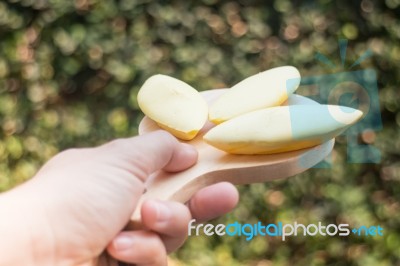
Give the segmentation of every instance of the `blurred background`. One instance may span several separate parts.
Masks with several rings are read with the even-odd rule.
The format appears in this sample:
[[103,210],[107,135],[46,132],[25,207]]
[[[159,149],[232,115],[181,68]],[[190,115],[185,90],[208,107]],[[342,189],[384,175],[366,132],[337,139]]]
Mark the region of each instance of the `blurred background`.
[[[360,135],[360,141],[377,147],[383,155],[379,164],[348,164],[346,157],[346,142],[344,137],[338,138],[332,158],[332,168],[313,169],[290,179],[239,187],[242,199],[235,211],[212,222],[219,223],[239,222],[288,223],[348,223],[352,226],[369,225],[381,225],[384,229],[384,236],[366,237],[357,236],[339,237],[293,237],[284,242],[276,237],[256,237],[248,243],[243,237],[190,237],[184,247],[171,256],[171,265],[389,265],[400,265],[400,137],[400,98],[399,94],[400,58],[400,0],[370,1],[341,0],[295,1],[282,0],[268,1],[223,1],[213,0],[191,1],[107,0],[7,0],[0,3],[0,190],[4,191],[32,177],[41,165],[53,155],[66,148],[97,145],[118,137],[136,136],[138,123],[143,115],[138,109],[136,97],[139,88],[147,78],[154,74],[161,73],[181,79],[199,90],[228,87],[257,72],[281,65],[295,65],[303,76],[320,75],[349,71],[349,67],[369,48],[374,55],[350,70],[374,69],[378,76],[379,98],[384,129],[375,132],[369,131]],[[348,39],[346,62],[342,68],[338,44],[338,39]],[[325,55],[338,67],[329,67],[315,59],[317,52]]]

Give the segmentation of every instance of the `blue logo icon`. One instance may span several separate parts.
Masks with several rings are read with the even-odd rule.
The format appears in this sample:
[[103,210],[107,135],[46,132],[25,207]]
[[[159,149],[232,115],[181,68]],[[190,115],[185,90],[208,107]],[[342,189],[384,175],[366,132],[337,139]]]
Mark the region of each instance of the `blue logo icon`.
[[[368,50],[353,63],[348,67],[349,71],[338,72],[331,74],[302,77],[299,89],[303,88],[312,93],[308,97],[322,104],[338,105],[350,107],[361,110],[364,114],[361,120],[356,124],[347,129],[342,135],[346,135],[347,145],[347,161],[350,163],[379,163],[381,160],[381,154],[379,150],[370,143],[360,141],[360,136],[378,131],[382,129],[382,121],[380,111],[379,99],[377,81],[377,75],[374,69],[350,70],[363,61],[372,56],[372,51]],[[346,62],[347,40],[339,40],[339,46],[342,69],[346,69]],[[315,58],[331,69],[338,68],[332,61],[322,54],[317,53]],[[330,157],[324,162],[317,165],[316,168],[325,168],[330,166]],[[293,135],[297,134],[294,130]]]

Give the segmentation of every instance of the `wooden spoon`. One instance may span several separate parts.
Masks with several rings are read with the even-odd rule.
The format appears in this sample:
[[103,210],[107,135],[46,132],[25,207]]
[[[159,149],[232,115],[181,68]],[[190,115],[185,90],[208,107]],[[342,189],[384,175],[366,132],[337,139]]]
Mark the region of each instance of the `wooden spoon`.
[[[208,122],[196,138],[186,142],[194,146],[198,151],[199,156],[196,164],[190,168],[184,171],[176,173],[170,173],[162,171],[158,171],[148,178],[146,184],[146,191],[142,196],[128,226],[128,229],[135,229],[140,228],[140,211],[141,205],[144,201],[149,199],[170,200],[185,203],[200,189],[219,182],[227,181],[237,185],[270,181],[275,179],[286,178],[300,173],[310,168],[320,162],[332,151],[334,144],[334,139],[320,145],[310,148],[290,152],[268,155],[236,155],[228,154],[209,145],[202,140],[202,136],[214,125]],[[144,117],[139,126],[139,135],[160,129],[155,122],[146,117]],[[294,95],[288,100],[289,104],[319,104],[309,99],[298,95]],[[205,99],[210,103],[223,93],[224,89],[201,92]]]

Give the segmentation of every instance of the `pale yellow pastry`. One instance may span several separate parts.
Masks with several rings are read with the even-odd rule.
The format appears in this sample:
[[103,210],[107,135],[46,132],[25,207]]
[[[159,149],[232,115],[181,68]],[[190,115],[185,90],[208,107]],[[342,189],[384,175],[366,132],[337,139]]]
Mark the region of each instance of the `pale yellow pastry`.
[[249,112],[269,107],[278,106],[282,104],[298,87],[300,83],[300,73],[294,66],[282,66],[265,71],[249,77],[235,85],[222,95],[210,106],[209,113],[209,120],[214,123],[218,124],[225,121]]
[[159,74],[151,77],[145,82],[139,91],[137,98],[139,106],[143,113],[158,124],[162,128],[168,131],[178,138],[185,140],[189,140],[194,138],[207,120],[208,112],[208,105],[198,91],[186,83],[177,79],[164,75]]
[[251,112],[237,117],[218,125],[213,128],[204,136],[204,140],[211,145],[221,150],[234,154],[268,154],[284,152],[315,146],[331,139],[342,133],[347,128],[358,121],[362,116],[362,112],[348,107],[328,105],[294,105],[292,106],[285,106],[273,107]]

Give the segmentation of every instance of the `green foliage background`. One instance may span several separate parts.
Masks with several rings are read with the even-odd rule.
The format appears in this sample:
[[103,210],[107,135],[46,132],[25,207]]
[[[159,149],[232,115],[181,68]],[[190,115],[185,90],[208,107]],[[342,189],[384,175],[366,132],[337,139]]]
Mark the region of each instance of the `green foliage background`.
[[[172,255],[171,264],[184,265],[400,265],[400,162],[400,140],[399,136],[400,114],[399,80],[400,72],[400,1],[342,0],[294,1],[283,0],[267,1],[229,1],[207,0],[198,1],[98,0],[10,0],[0,2],[0,187],[2,192],[31,177],[44,162],[59,151],[69,147],[92,146],[116,138],[136,135],[138,122],[143,117],[136,103],[136,95],[142,83],[150,76],[157,73],[167,74],[183,80],[200,90],[228,87],[257,72],[280,65],[295,65],[304,76],[332,73],[344,71],[367,49],[372,49],[374,56],[353,69],[373,68],[377,72],[383,127],[382,131],[362,133],[360,141],[372,144],[382,151],[382,161],[378,164],[347,164],[345,139],[339,138],[333,155],[334,163],[331,169],[313,169],[290,179],[240,187],[241,202],[234,212],[214,222],[227,223],[232,221],[273,223],[277,222],[328,223],[348,222],[351,226],[368,225],[381,225],[384,229],[384,237],[295,237],[283,242],[277,238],[257,237],[248,243],[241,237],[191,237],[183,248]],[[330,68],[313,59],[316,52],[327,55],[336,65],[341,66],[337,42],[339,38],[349,39],[347,62],[344,67]]]

